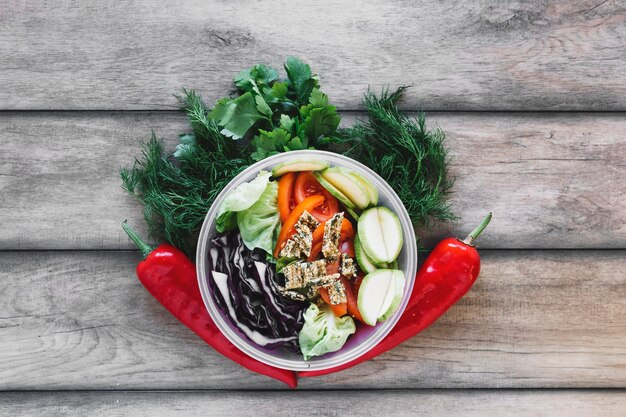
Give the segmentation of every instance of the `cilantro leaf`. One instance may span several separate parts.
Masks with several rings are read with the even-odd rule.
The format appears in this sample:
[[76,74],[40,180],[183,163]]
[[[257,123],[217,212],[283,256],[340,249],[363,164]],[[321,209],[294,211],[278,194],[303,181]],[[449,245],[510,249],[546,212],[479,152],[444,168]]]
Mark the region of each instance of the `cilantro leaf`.
[[235,139],[241,139],[253,125],[258,121],[262,119],[268,119],[257,108],[257,104],[251,92],[248,92],[234,99],[224,98],[219,100],[213,110],[209,113],[209,117],[213,119],[223,128],[221,133],[226,136]]
[[288,143],[292,136],[286,131],[280,128],[271,131],[259,130],[260,134],[258,138],[257,146],[259,146],[266,150],[275,150],[279,149],[283,147]]
[[281,114],[280,121],[280,127],[289,132],[291,132],[293,128],[295,122],[296,121],[287,115],[283,114]]
[[259,112],[270,118],[272,117],[273,113],[271,109],[261,95],[256,95],[258,96],[255,96],[256,107]]
[[319,88],[314,88],[311,93],[310,97],[309,98],[309,102],[312,106],[319,107],[323,107],[328,105],[329,101],[328,96],[322,92]]
[[298,136],[296,136],[289,141],[287,145],[283,147],[284,152],[285,151],[300,150],[306,149],[306,146]]
[[328,96],[321,92],[320,88],[314,88],[311,93],[309,100],[309,104],[300,108],[300,114],[303,120],[298,132],[309,138],[313,145],[316,145],[328,143],[330,141],[321,141],[322,138],[327,137],[335,133],[340,121],[340,117],[337,113],[335,106],[328,105],[329,101]]
[[287,96],[288,90],[288,86],[286,82],[277,82],[272,85],[271,92],[271,96],[278,100],[282,100],[283,99]]
[[316,108],[320,108],[329,107],[329,111],[333,111],[336,112],[336,107],[328,105],[329,101],[327,95],[322,92],[318,87],[312,90],[311,95],[309,99],[309,104],[305,105],[300,108],[300,114],[303,119],[305,119],[310,116],[311,111]]
[[294,57],[288,57],[284,66],[290,83],[296,95],[296,100],[300,106],[308,102],[312,91],[317,85],[317,81],[311,72],[310,66],[306,64]]
[[250,68],[240,71],[234,78],[235,85],[240,89],[245,92],[251,91],[255,86],[269,86],[274,81],[278,79],[278,71],[261,63]]
[[[338,140],[335,138],[340,119],[335,107],[330,105],[328,96],[319,89],[318,77],[311,72],[311,67],[294,57],[288,57],[284,66],[287,73],[287,80],[279,80],[276,70],[261,64],[240,72],[235,76],[234,83],[243,94],[235,99],[225,98],[219,100],[215,107],[207,116],[221,128],[220,133],[233,139],[239,139],[245,136],[253,136],[249,154],[253,159],[258,160],[277,153],[293,150],[307,149],[308,146],[325,146]],[[269,125],[273,130],[268,131],[260,130]]]
[[305,146],[299,137],[292,137],[289,132],[281,128],[277,128],[271,131],[267,131],[259,129],[259,135],[253,139],[252,144],[256,150],[251,156],[254,160],[260,160],[272,155],[282,152],[293,150],[298,150],[305,149]]
[[301,127],[307,137],[310,139],[312,144],[315,145],[321,137],[327,136],[335,133],[340,121],[340,116],[338,115],[334,106],[328,106],[324,107],[310,109]]

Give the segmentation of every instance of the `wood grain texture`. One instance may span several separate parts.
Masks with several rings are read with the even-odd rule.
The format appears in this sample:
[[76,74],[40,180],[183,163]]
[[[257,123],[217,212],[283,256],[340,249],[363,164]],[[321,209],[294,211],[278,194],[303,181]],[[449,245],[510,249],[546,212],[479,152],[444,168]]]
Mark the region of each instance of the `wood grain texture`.
[[362,93],[370,86],[377,89],[387,85],[415,84],[404,104],[410,109],[445,110],[626,110],[626,4],[618,0],[536,1],[457,0],[441,2],[382,1],[303,1],[294,8],[289,0],[262,2],[187,1],[157,2],[146,0],[120,2],[20,0],[3,4],[0,14],[0,74],[0,109],[123,109],[146,110],[172,108],[175,104],[172,94],[184,87],[199,89],[211,103],[231,89],[231,79],[238,71],[261,61],[279,67],[287,55],[296,55],[312,64],[333,100],[343,109],[357,109]]
[[[454,193],[450,198],[454,211],[463,218],[456,224],[438,229],[431,233],[419,231],[428,244],[445,235],[465,236],[488,210],[494,210],[495,218],[479,244],[484,248],[626,248],[626,136],[626,118],[620,113],[567,114],[519,113],[490,114],[480,113],[432,113],[428,119],[431,125],[438,124],[447,134],[447,144],[452,158],[451,175],[456,178]],[[151,129],[166,139],[168,148],[172,150],[178,134],[187,130],[183,115],[176,112],[144,113],[126,113],[19,112],[0,114],[0,138],[3,148],[0,158],[0,249],[129,249],[133,246],[121,230],[120,223],[128,218],[133,227],[143,225],[140,206],[122,190],[118,172],[120,166],[127,165],[140,153],[138,140],[147,138]],[[343,123],[352,123],[358,114],[349,113],[344,118]]]
[[142,153],[138,141],[149,139],[151,130],[173,142],[178,134],[186,130],[186,120],[181,114],[137,113],[107,113],[103,114],[63,112],[53,113],[0,113],[0,140],[4,149],[0,156],[0,225],[4,229],[0,235],[0,249],[105,249],[128,248],[132,246],[121,230],[121,222],[125,219],[144,234],[140,205],[122,190],[119,173],[120,167],[129,165]]
[[250,416],[253,409],[255,415],[269,415],[277,417],[302,415],[304,409],[307,416],[395,416],[400,417],[421,415],[455,417],[482,417],[487,416],[510,417],[533,417],[540,416],[563,417],[622,417],[626,404],[626,394],[622,391],[552,391],[546,392],[519,390],[511,391],[453,390],[441,391],[352,391],[348,393],[333,391],[326,392],[322,395],[312,392],[59,392],[0,393],[0,413],[16,417],[36,415],[43,417],[100,416],[195,417]]
[[[622,388],[626,386],[626,348],[624,344],[626,305],[626,251],[483,251],[483,270],[473,289],[432,327],[386,354],[351,369],[330,376],[300,380],[300,387],[312,389],[381,388]],[[252,374],[214,352],[166,312],[141,286],[134,276],[134,269],[141,256],[135,252],[21,252],[0,252],[0,390],[183,389],[283,389],[283,384]]]

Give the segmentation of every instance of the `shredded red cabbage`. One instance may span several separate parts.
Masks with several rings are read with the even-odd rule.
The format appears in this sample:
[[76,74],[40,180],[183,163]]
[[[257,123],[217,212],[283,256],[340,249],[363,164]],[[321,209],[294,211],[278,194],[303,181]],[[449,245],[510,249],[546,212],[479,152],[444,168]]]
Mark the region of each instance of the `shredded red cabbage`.
[[283,347],[294,352],[299,352],[298,334],[304,324],[303,313],[309,304],[286,299],[278,291],[278,279],[274,267],[266,261],[266,253],[261,249],[249,250],[244,244],[238,231],[233,231],[212,236],[209,253],[209,284],[216,302],[220,308],[249,339],[265,348],[272,349]]

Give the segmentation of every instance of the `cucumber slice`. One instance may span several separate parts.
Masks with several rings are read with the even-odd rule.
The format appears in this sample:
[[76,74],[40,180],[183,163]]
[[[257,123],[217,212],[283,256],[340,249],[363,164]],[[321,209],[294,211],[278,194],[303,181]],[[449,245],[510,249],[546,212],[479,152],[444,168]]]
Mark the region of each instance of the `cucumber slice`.
[[[392,278],[391,283],[389,287],[379,311],[379,315],[376,320],[378,322],[379,320],[389,309],[394,301],[395,300],[397,291],[396,292],[397,281],[394,274],[391,274]],[[380,271],[385,271],[384,269]]]
[[388,270],[377,270],[364,277],[358,293],[357,306],[365,323],[374,326],[378,318],[384,314],[392,304],[395,293],[396,280],[392,271]]
[[[317,172],[313,172],[313,174],[318,181],[327,191],[341,202],[352,215],[354,210],[356,208],[350,199],[339,190],[330,183],[325,180],[321,174]],[[354,220],[358,219],[357,215]]]
[[348,175],[349,175],[358,181],[363,187],[366,191],[368,195],[369,201],[369,206],[374,206],[378,204],[378,200],[379,196],[378,191],[374,185],[362,174],[356,171],[350,171]]
[[397,269],[398,265],[397,260],[391,263],[376,263],[371,260],[363,248],[359,237],[357,233],[354,241],[355,255],[357,262],[360,267],[365,273],[369,273],[375,270],[380,269]]
[[397,269],[398,267],[398,265],[397,260],[396,260],[392,262],[386,262],[378,263],[374,262],[370,259],[371,262],[379,269]]
[[355,221],[359,221],[358,220],[360,216],[356,213],[355,209],[349,208],[351,207],[346,206],[346,209],[348,212],[352,217]]
[[375,207],[367,210],[362,213],[358,221],[358,228],[361,244],[365,252],[371,261],[376,264],[389,263],[394,262],[401,250],[403,243],[403,231],[399,219],[395,214],[385,207]]
[[275,177],[279,177],[289,172],[312,171],[318,171],[323,170],[329,167],[329,165],[327,162],[320,160],[295,160],[283,162],[277,165],[272,169],[272,175]]
[[358,233],[355,237],[354,242],[355,256],[358,264],[362,271],[367,274],[373,272],[379,268],[368,258],[363,249],[359,238]]
[[395,281],[395,293],[390,304],[387,309],[378,319],[379,322],[385,321],[391,317],[395,313],[399,307],[404,294],[405,281],[404,273],[400,270],[391,270]]
[[324,170],[320,175],[343,194],[359,209],[365,209],[369,204],[369,196],[367,192],[360,182],[356,180],[353,176],[347,174],[348,171],[339,167],[334,167]]

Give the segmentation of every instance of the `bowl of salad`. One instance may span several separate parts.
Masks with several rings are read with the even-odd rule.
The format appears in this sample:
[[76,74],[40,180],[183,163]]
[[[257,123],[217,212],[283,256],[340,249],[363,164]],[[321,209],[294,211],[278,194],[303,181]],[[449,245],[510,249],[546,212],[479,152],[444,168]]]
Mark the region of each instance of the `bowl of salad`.
[[394,190],[372,170],[348,157],[324,151],[308,150],[283,153],[269,157],[249,167],[232,180],[217,197],[207,214],[199,237],[196,262],[200,289],[207,309],[217,326],[234,345],[253,358],[276,367],[292,370],[321,370],[341,365],[363,355],[381,341],[391,330],[405,309],[413,286],[417,265],[417,249],[414,231],[407,212]]

